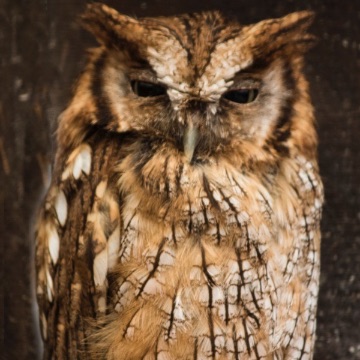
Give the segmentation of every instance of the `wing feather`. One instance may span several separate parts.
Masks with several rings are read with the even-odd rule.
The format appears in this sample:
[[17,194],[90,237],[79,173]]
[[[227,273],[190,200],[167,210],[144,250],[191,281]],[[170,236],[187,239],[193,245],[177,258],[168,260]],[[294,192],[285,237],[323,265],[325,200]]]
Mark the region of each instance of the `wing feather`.
[[123,148],[114,137],[95,135],[75,148],[58,154],[51,186],[44,201],[37,226],[36,239],[37,294],[40,311],[40,322],[45,343],[44,358],[78,358],[85,355],[86,343],[84,339],[91,334],[91,320],[106,312],[108,287],[107,275],[110,267],[116,265],[118,252],[120,247],[120,195],[115,181],[109,182],[113,177],[117,165],[124,156]]

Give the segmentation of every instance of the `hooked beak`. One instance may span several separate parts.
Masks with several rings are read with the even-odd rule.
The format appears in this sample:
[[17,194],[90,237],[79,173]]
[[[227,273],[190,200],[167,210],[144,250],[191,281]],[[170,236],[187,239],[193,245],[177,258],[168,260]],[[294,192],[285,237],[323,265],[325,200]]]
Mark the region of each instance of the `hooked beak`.
[[186,128],[185,130],[183,143],[184,149],[184,153],[188,163],[191,163],[194,153],[196,147],[198,143],[199,134],[199,130],[191,123],[189,123]]

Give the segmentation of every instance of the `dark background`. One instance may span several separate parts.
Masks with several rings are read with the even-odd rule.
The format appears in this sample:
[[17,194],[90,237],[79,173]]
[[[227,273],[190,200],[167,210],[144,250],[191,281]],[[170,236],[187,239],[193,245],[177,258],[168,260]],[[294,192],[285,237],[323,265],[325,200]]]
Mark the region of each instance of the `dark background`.
[[[0,0],[0,171],[2,184],[0,188],[1,212],[1,230],[2,297],[0,313],[2,317],[1,344],[4,348],[0,353],[4,359],[36,359],[38,355],[39,341],[35,317],[36,306],[33,301],[33,278],[32,261],[33,253],[32,224],[38,203],[49,180],[50,164],[54,150],[54,134],[57,117],[70,98],[71,85],[84,64],[84,50],[96,42],[77,24],[77,17],[84,9],[86,0]],[[326,202],[322,225],[322,267],[316,352],[315,359],[360,359],[360,159],[360,0],[277,0],[183,0],[179,1],[163,0],[142,1],[136,0],[104,1],[127,14],[140,16],[173,15],[178,13],[211,9],[219,9],[247,24],[266,18],[281,16],[296,10],[309,9],[316,11],[317,17],[312,30],[319,38],[318,46],[307,55],[306,73],[311,84],[311,91],[316,110],[320,140],[319,159],[326,192]]]

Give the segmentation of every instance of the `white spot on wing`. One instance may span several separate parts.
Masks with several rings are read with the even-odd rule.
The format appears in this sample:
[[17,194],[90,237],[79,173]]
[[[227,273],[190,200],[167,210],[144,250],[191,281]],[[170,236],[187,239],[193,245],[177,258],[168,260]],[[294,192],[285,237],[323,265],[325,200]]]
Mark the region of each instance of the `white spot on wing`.
[[94,262],[93,268],[94,276],[94,282],[96,286],[100,286],[104,284],[106,279],[107,272],[108,266],[108,251],[106,247],[104,250],[103,250],[95,257]]
[[110,236],[108,240],[107,246],[108,256],[108,268],[111,269],[117,264],[118,257],[119,257],[120,237],[120,228],[118,225],[116,228]]
[[60,190],[55,200],[55,209],[57,216],[59,222],[61,226],[64,226],[67,218],[67,201],[64,192],[61,190]]
[[62,179],[63,181],[67,179],[69,176],[71,172],[71,170],[68,166],[62,174]]
[[79,178],[81,174],[81,172],[83,172],[88,175],[89,175],[91,168],[91,148],[87,145],[83,145],[81,150],[77,156],[76,156],[73,167],[73,175],[75,179]]
[[89,175],[91,168],[91,149],[87,144],[78,156],[81,157],[82,161],[82,170],[85,174]]
[[107,188],[107,181],[104,180],[100,182],[97,186],[95,191],[96,195],[98,198],[102,198],[104,196],[106,188]]
[[53,281],[51,276],[47,268],[46,271],[46,279],[47,293],[48,299],[51,303],[53,299]]
[[60,243],[59,236],[55,227],[53,224],[48,224],[47,229],[48,247],[50,255],[50,256],[54,265],[56,264],[59,256],[59,247]]
[[75,159],[73,167],[73,176],[76,180],[77,179],[79,178],[81,174],[82,164],[82,160],[80,156],[78,155]]

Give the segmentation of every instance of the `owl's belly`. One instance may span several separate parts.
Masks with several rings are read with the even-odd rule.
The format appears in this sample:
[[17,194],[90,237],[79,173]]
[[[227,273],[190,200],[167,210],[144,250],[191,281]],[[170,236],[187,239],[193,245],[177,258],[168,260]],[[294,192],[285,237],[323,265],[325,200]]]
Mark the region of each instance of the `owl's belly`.
[[[111,336],[113,359],[299,359],[310,358],[314,329],[318,280],[318,259],[314,246],[314,233],[310,231],[311,225],[298,216],[301,202],[295,199],[281,210],[282,200],[275,199],[260,182],[240,174],[227,172],[223,179],[214,179],[207,173],[207,182],[200,182],[201,176],[191,174],[181,186],[187,190],[167,203],[138,192],[125,196],[121,215],[122,223],[118,261],[110,278],[117,279],[110,285],[111,301],[110,307],[115,309],[112,322],[103,333]],[[171,189],[171,185],[163,188]]]
[[[156,247],[151,248],[138,257],[124,263],[117,293],[115,297],[115,309],[123,319],[121,329],[124,343],[123,352],[128,345],[130,355],[135,345],[146,342],[148,349],[143,355],[148,354],[149,360],[157,352],[158,358],[171,359],[193,358],[195,351],[199,358],[221,358],[226,355],[234,359],[235,353],[244,354],[256,351],[261,357],[280,340],[276,336],[276,316],[273,311],[278,302],[276,288],[271,278],[268,265],[246,258],[238,249],[222,248],[204,243],[199,239],[196,243],[190,238],[188,243],[175,249],[163,241]],[[124,359],[130,357],[124,353]]]
[[[117,269],[119,276],[113,300],[113,305],[120,318],[119,328],[121,335],[121,358],[176,359],[199,358],[228,359],[245,358],[267,358],[275,349],[279,350],[286,334],[290,336],[295,330],[298,308],[294,309],[293,302],[299,304],[298,294],[295,294],[295,281],[285,270],[281,261],[281,249],[277,257],[272,255],[277,247],[268,230],[259,228],[255,229],[253,224],[242,223],[209,225],[197,223],[197,231],[189,232],[188,223],[172,226],[165,223],[153,223],[141,224],[144,220],[135,215],[129,223],[122,239],[121,263]],[[263,217],[263,228],[268,220]],[[273,248],[270,256],[269,247]]]

